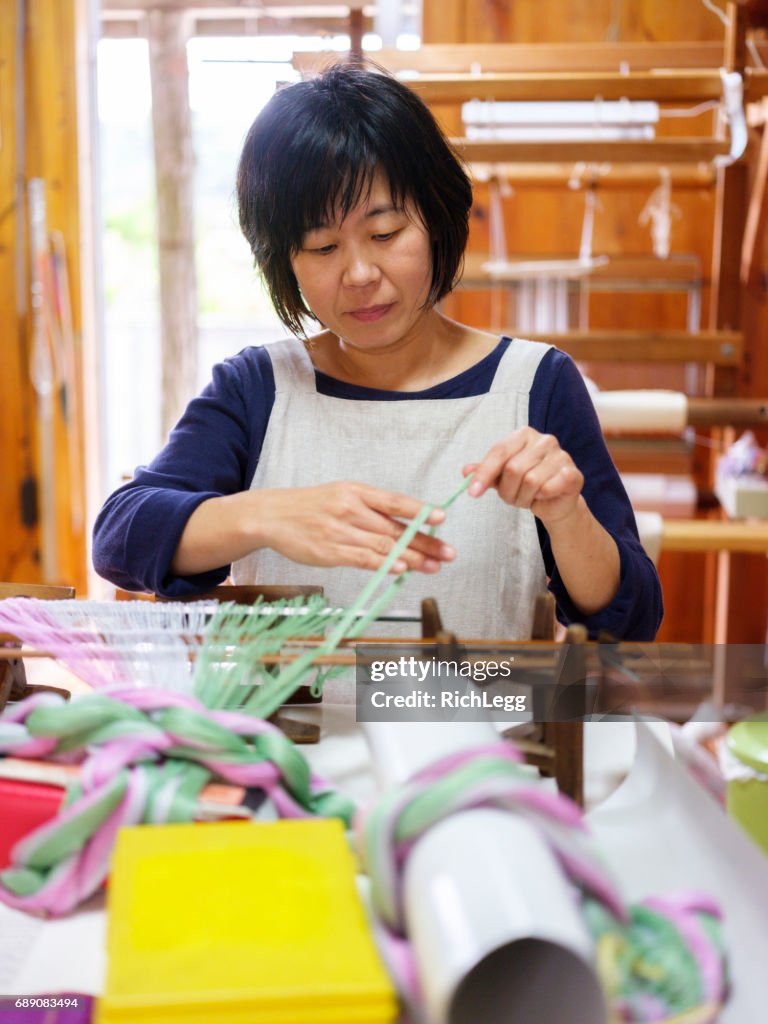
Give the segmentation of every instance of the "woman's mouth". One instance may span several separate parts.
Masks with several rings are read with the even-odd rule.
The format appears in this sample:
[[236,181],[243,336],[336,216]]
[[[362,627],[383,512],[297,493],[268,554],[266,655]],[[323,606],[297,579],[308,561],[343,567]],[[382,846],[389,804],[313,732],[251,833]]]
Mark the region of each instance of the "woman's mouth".
[[363,322],[373,322],[378,320],[385,316],[392,307],[392,303],[389,304],[377,305],[358,309],[350,311],[350,315],[357,320]]

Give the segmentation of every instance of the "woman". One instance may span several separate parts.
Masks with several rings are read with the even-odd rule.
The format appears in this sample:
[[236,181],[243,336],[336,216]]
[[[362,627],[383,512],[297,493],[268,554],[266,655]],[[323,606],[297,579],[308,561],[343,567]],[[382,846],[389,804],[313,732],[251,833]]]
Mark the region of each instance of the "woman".
[[[449,320],[436,307],[456,282],[467,239],[472,190],[466,175],[426,107],[408,88],[387,75],[345,64],[275,94],[249,130],[240,161],[237,185],[241,225],[280,317],[296,337],[242,353],[215,368],[212,382],[190,406],[158,457],[108,500],[95,525],[94,561],[98,572],[122,586],[180,596],[206,589],[231,575],[236,582],[322,583],[331,604],[349,605],[424,501],[440,502],[455,490],[463,473],[475,472],[468,494],[452,508],[438,539],[420,532],[393,568],[416,570],[400,595],[412,609],[424,595],[436,596],[448,626],[466,637],[525,638],[530,632],[534,597],[550,583],[562,622],[578,621],[628,639],[653,639],[661,617],[659,578],[641,548],[628,500],[608,455],[587,393],[570,358],[549,346],[491,335]],[[307,320],[317,321],[323,330],[308,339],[304,333]],[[428,522],[440,524],[444,514],[435,511]]]

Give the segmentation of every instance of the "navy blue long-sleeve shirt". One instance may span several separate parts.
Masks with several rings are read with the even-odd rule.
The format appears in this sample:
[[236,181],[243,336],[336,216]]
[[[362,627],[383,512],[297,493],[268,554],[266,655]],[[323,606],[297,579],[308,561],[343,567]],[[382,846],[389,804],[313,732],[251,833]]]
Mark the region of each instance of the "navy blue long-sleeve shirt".
[[[252,347],[214,367],[211,383],[191,402],[160,454],[108,499],[98,517],[94,529],[94,564],[98,573],[124,589],[150,591],[167,596],[187,596],[224,582],[230,566],[183,578],[172,574],[170,567],[184,527],[195,508],[205,500],[248,489],[258,463],[275,397],[275,381],[267,347]],[[620,587],[610,605],[588,617],[575,608],[559,575],[545,527],[536,520],[543,561],[557,605],[560,622],[582,622],[593,635],[603,629],[620,639],[653,640],[662,616],[661,589],[656,571],[641,546],[627,495],[605,446],[594,408],[577,368],[568,355],[553,348],[545,354],[536,373],[529,400],[529,425],[540,432],[553,434],[584,475],[583,496],[592,513],[616,541],[620,556]],[[419,392],[393,392],[352,385],[316,371],[317,391],[333,397],[354,400],[452,399],[487,393],[510,339],[505,336],[488,356],[456,377]]]

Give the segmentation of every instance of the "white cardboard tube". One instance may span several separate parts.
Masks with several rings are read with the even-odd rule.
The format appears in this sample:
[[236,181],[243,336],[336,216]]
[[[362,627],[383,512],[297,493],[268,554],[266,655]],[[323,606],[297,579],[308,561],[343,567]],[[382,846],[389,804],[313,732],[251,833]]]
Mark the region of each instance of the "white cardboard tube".
[[603,431],[680,432],[687,426],[688,406],[686,395],[677,391],[647,389],[641,390],[600,391],[591,396]]
[[[558,1024],[602,1024],[607,1019],[602,991],[592,966],[593,943],[586,929],[571,886],[539,832],[523,818],[502,810],[480,809],[457,813],[430,829],[410,853],[403,878],[405,915],[429,1020],[435,1024],[515,1024],[557,1020]],[[498,741],[498,734],[489,722],[453,723],[408,723],[364,723],[380,785],[393,785],[448,754]]]

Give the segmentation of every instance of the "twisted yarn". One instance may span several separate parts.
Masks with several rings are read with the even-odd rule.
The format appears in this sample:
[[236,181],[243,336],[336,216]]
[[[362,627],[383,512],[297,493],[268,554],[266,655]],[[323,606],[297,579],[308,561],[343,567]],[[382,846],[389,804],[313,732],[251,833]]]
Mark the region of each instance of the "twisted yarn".
[[409,852],[421,836],[441,820],[460,811],[490,807],[510,810],[525,817],[540,830],[566,875],[581,894],[583,915],[596,944],[596,966],[615,1022],[665,1022],[669,1024],[705,1024],[714,1021],[727,996],[728,980],[719,909],[712,899],[695,893],[652,898],[628,908],[591,842],[580,808],[567,797],[545,790],[519,765],[520,756],[510,743],[501,743],[452,755],[419,772],[401,786],[384,794],[366,814],[357,815],[355,826],[358,850],[372,882],[372,897],[385,955],[406,999],[414,1006],[419,1002],[417,974],[405,933],[401,880]]
[[680,892],[662,897],[652,897],[629,907],[629,922],[627,928],[619,929],[598,903],[585,903],[584,914],[595,940],[598,970],[613,1011],[615,1022],[664,1022],[668,1024],[712,1024],[727,998],[729,987],[727,958],[722,935],[720,907],[704,894]]
[[66,913],[97,890],[106,877],[117,830],[123,826],[165,821],[191,821],[201,789],[213,776],[240,786],[263,788],[282,817],[337,816],[349,823],[354,805],[313,776],[303,755],[277,728],[253,716],[236,711],[209,709],[192,696],[163,691],[116,687],[104,693],[86,696],[67,703],[54,694],[40,694],[7,709],[0,722],[0,752],[82,765],[78,783],[68,792],[64,808],[56,819],[37,828],[14,846],[11,866],[0,874],[0,899],[14,907],[57,915]]

